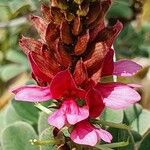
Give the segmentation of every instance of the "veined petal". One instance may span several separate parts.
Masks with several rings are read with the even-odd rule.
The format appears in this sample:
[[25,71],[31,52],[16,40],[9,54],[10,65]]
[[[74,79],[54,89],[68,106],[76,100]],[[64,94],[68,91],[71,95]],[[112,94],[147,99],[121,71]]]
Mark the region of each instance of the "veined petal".
[[97,90],[96,89],[92,89],[90,90],[89,90],[86,96],[87,103],[89,107],[90,115],[90,117],[95,118],[99,116],[103,110],[104,108],[104,104],[101,96]]
[[31,21],[33,25],[36,29],[40,35],[43,41],[44,40],[45,41],[46,28],[47,26],[46,22],[44,22],[44,21],[41,17],[35,16],[31,16]]
[[119,76],[131,76],[137,73],[142,67],[136,63],[132,61],[128,60],[120,60],[116,62],[114,62],[114,69],[113,74]]
[[57,110],[52,114],[48,117],[48,123],[53,126],[58,128],[59,129],[60,129],[65,125],[66,121],[65,113],[63,108],[61,108]]
[[37,53],[40,53],[41,50],[43,45],[40,41],[37,41],[31,38],[29,38],[22,36],[22,37],[19,41],[19,45],[23,52],[27,55],[29,54],[29,52],[33,51]]
[[73,125],[76,124],[76,123],[86,119],[89,117],[89,111],[87,107],[86,106],[82,107],[79,107],[75,101],[76,100],[65,100],[67,101],[63,101],[65,102],[62,104],[66,106],[62,106],[66,108],[65,113],[66,113],[66,117],[69,124]]
[[96,132],[95,133],[95,128],[87,121],[83,121],[81,122],[80,122],[76,124],[74,129],[73,130],[70,135],[70,137],[72,140],[73,141],[78,144],[88,145],[91,146],[95,146],[97,143],[99,139],[97,138],[99,138]]
[[88,76],[87,69],[83,63],[82,59],[78,60],[78,62],[76,64],[75,69],[73,75],[75,81],[77,85],[81,85],[88,80]]
[[113,74],[114,66],[113,58],[114,54],[114,50],[112,49],[111,48],[104,59],[102,66],[102,76],[108,76]]
[[26,86],[25,86],[13,89],[12,92],[13,93],[15,94],[15,99],[17,100],[31,102],[41,102],[46,101],[52,98],[50,91],[50,88],[48,87],[42,87],[35,85],[28,85]]
[[129,86],[121,83],[106,83],[104,84],[98,84],[96,87],[96,88],[99,92],[101,95],[103,99],[103,101],[107,107],[114,109],[120,109],[127,108],[128,106],[137,102],[141,99],[140,95],[135,90]]
[[85,94],[85,91],[78,88],[77,87],[73,78],[71,74],[68,69],[64,71],[62,71],[60,72],[56,74],[56,75],[52,81],[50,87],[51,93],[52,91],[53,98],[60,99],[58,98],[67,97],[75,97],[84,98]]
[[108,131],[101,129],[97,129],[96,131],[99,137],[99,138],[108,143],[111,143],[112,137],[112,136]]
[[49,76],[44,73],[46,72],[43,72],[39,66],[38,66],[34,60],[34,59],[31,53],[29,53],[28,58],[30,62],[31,67],[33,74],[41,80],[46,82],[49,81],[50,82],[53,77],[52,75],[50,76],[49,74]]

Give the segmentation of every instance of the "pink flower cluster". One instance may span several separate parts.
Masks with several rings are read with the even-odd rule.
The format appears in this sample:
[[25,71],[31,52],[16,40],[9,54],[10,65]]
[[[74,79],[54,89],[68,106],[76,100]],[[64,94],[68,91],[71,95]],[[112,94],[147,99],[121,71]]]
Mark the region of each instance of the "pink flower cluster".
[[[70,138],[76,143],[81,144],[93,146],[101,139],[107,142],[111,142],[112,138],[111,134],[105,130],[96,128],[93,124],[90,123],[90,118],[97,118],[101,114],[105,107],[111,108],[116,110],[118,109],[122,109],[126,108],[130,105],[135,103],[140,100],[140,95],[129,85],[124,84],[116,82],[110,83],[98,83],[87,90],[82,89],[77,86],[68,68],[67,69],[56,74],[56,75],[48,86],[29,85],[14,89],[13,92],[16,96],[15,97],[16,100],[19,100],[31,102],[40,102],[47,101],[51,99],[54,99],[60,102],[59,108],[51,114],[48,118],[48,123],[53,126],[59,129],[63,128],[65,126],[73,126],[73,130],[70,134]],[[121,75],[121,74],[126,75],[133,75],[136,71],[140,69],[141,67],[134,63],[126,60],[121,61],[113,63],[115,64],[114,74]]]

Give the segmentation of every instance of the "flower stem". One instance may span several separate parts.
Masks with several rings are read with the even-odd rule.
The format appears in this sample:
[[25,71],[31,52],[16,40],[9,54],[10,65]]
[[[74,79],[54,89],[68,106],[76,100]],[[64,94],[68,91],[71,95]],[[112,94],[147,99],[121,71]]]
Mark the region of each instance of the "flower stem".
[[50,139],[48,140],[42,141],[35,139],[34,140],[30,140],[30,143],[33,145],[56,145],[61,143],[61,140]]
[[52,113],[50,110],[39,103],[35,103],[35,107],[36,107],[42,111],[49,115],[50,114]]

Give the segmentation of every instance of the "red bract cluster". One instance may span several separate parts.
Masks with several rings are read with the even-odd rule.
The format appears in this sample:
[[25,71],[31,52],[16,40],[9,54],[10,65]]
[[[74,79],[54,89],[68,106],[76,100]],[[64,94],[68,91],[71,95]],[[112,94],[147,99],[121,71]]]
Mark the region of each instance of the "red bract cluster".
[[72,127],[72,131],[70,131],[70,137],[75,143],[80,144],[94,146],[101,139],[107,142],[111,142],[112,138],[110,133],[100,128],[99,129],[92,124],[90,120],[100,116],[105,107],[108,107],[114,109],[123,109],[140,100],[140,95],[133,89],[133,85],[128,85],[116,82],[106,83],[101,83],[101,79],[106,76],[110,76],[114,75],[119,76],[132,76],[142,67],[137,64],[128,60],[122,60],[115,62],[113,61],[114,53],[112,46],[114,40],[122,28],[122,24],[118,21],[114,26],[105,26],[104,17],[111,3],[111,0],[102,0],[88,1],[84,0],[80,1],[72,0],[68,1],[52,0],[50,8],[44,5],[41,8],[43,19],[37,16],[32,16],[31,19],[33,25],[37,30],[40,36],[40,40],[35,40],[31,38],[22,37],[20,41],[20,47],[27,56],[31,65],[33,78],[36,80],[38,85],[29,85],[17,88],[12,91],[16,96],[14,99],[31,102],[41,102],[51,100],[58,101],[56,109],[48,118],[48,123],[60,130],[65,126],[69,128]]

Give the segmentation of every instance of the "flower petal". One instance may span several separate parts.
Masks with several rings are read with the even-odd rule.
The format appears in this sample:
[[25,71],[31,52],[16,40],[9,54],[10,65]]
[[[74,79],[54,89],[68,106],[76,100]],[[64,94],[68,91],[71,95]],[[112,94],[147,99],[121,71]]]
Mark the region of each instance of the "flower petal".
[[142,67],[136,63],[132,61],[128,60],[120,60],[116,62],[114,62],[114,70],[113,74],[119,76],[131,76],[137,73]]
[[88,80],[88,76],[87,69],[83,63],[82,59],[81,59],[77,61],[74,71],[73,76],[75,81],[77,85],[81,85]]
[[108,131],[101,129],[97,129],[96,131],[100,139],[101,139],[106,142],[111,143],[112,137],[112,136]]
[[66,116],[68,123],[72,125],[76,124],[76,123],[81,121],[84,120],[89,117],[89,111],[87,107],[85,106],[86,107],[81,107],[77,106],[76,102],[73,100],[66,100],[65,102],[64,100],[63,107],[67,108],[65,110]]
[[25,86],[13,89],[12,92],[13,93],[15,94],[15,99],[18,100],[22,101],[35,102],[41,102],[46,101],[52,98],[50,91],[50,88],[48,87],[42,87],[35,85],[27,85],[29,86]]
[[43,72],[39,66],[38,66],[34,60],[34,59],[31,52],[30,54],[29,52],[28,58],[30,62],[31,68],[34,75],[36,77],[41,80],[45,82],[49,81],[50,82],[53,77],[54,76],[50,75],[52,76],[45,74],[45,72]]
[[29,52],[33,51],[37,53],[40,53],[41,50],[43,45],[40,41],[37,41],[31,38],[29,38],[22,36],[22,37],[19,41],[19,45],[23,52],[24,52],[27,56]]
[[48,117],[48,123],[53,126],[58,128],[59,129],[60,129],[65,125],[66,121],[65,113],[63,109],[64,108],[61,108],[59,109],[52,114]]
[[77,124],[76,125],[72,132],[71,131],[70,137],[72,140],[73,141],[78,144],[88,145],[91,146],[95,146],[97,144],[98,140],[98,136],[96,132],[95,133],[95,129],[89,122],[85,121],[83,121]]
[[89,107],[90,115],[90,117],[95,118],[99,116],[103,110],[104,108],[104,104],[100,94],[99,93],[96,89],[92,89],[90,90],[89,90],[86,96],[87,103]]
[[51,93],[52,91],[53,98],[58,99],[63,97],[67,97],[74,96],[72,97],[76,96],[74,97],[84,98],[85,94],[85,91],[78,88],[77,87],[73,78],[71,74],[68,69],[64,71],[62,71],[60,72],[56,74],[56,75],[52,81],[50,87]]
[[96,88],[96,89],[100,91],[99,92],[101,95],[103,99],[103,101],[107,107],[114,109],[119,109],[126,108],[130,105],[133,104],[141,99],[140,95],[133,89],[127,85],[120,83],[107,83],[105,84],[98,84]]
[[105,58],[103,64],[102,72],[102,76],[108,76],[113,74],[114,66],[113,58],[114,54],[114,50],[112,49],[110,49]]
[[36,29],[40,35],[43,41],[44,39],[45,41],[45,37],[46,29],[47,25],[45,21],[44,23],[44,21],[41,17],[35,16],[31,16],[31,20],[32,24]]

